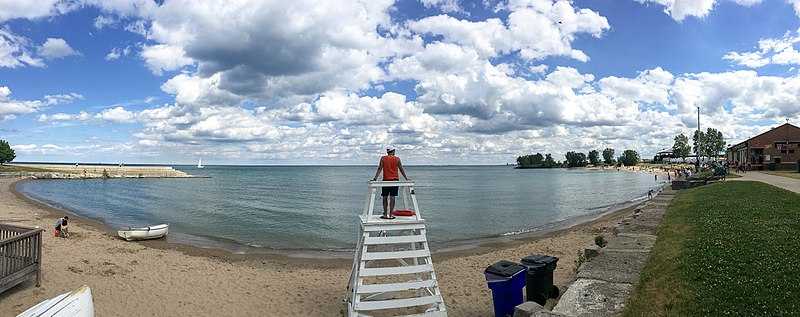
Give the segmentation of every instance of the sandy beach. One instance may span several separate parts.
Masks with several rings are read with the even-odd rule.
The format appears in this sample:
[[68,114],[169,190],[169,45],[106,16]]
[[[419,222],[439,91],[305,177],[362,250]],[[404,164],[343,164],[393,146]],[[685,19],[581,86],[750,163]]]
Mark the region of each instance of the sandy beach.
[[[35,287],[33,282],[26,282],[0,295],[0,315],[15,315],[41,301],[85,284],[92,288],[97,316],[280,316],[339,316],[344,310],[343,302],[352,259],[293,258],[277,255],[237,255],[218,250],[211,250],[160,242],[132,243],[115,238],[101,224],[81,219],[74,219],[70,225],[73,234],[70,239],[55,238],[50,227],[63,212],[31,201],[14,192],[13,185],[17,179],[0,179],[0,223],[46,228],[43,243],[43,276],[41,288]],[[573,279],[578,252],[591,243],[596,235],[609,232],[616,220],[633,211],[632,206],[588,222],[545,234],[534,234],[511,241],[504,239],[489,241],[465,250],[445,251],[434,254],[434,264],[450,316],[492,316],[491,296],[482,273],[486,266],[500,259],[515,260],[535,252],[560,257],[555,275],[555,284],[565,286]]]

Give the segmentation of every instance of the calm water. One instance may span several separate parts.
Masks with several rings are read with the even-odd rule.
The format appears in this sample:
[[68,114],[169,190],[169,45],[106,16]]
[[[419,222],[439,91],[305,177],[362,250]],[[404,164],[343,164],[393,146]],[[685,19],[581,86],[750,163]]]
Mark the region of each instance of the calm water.
[[[208,176],[212,178],[173,179],[50,180],[25,182],[18,185],[19,191],[47,203],[67,208],[80,215],[100,220],[113,227],[134,226],[162,223],[170,223],[170,240],[209,246],[224,240],[226,245],[245,245],[278,249],[345,249],[353,247],[366,194],[366,180],[374,174],[374,167],[360,166],[334,167],[225,167],[209,166],[204,169],[178,167],[191,174]],[[650,174],[627,172],[553,169],[543,170],[517,170],[503,166],[412,166],[407,168],[410,175],[417,183],[416,191],[421,210],[428,223],[429,238],[435,243],[491,236],[528,230],[570,218],[594,212],[604,207],[638,198],[657,185]]]

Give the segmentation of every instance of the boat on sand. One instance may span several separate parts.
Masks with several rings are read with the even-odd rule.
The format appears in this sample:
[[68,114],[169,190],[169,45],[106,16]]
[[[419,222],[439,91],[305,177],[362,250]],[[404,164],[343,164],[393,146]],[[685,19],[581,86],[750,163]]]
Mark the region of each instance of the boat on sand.
[[130,227],[126,230],[118,230],[118,236],[128,241],[137,240],[157,239],[164,237],[168,234],[168,224],[161,224],[159,225],[137,228]]
[[18,315],[17,317],[94,317],[94,312],[93,301],[91,291],[89,287],[85,285],[76,290],[57,296],[51,299],[46,300],[32,307]]

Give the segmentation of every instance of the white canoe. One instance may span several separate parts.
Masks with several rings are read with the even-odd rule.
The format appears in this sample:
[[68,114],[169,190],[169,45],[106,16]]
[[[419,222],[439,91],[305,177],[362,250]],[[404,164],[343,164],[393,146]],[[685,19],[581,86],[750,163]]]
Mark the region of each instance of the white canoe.
[[158,225],[140,228],[130,228],[130,227],[126,230],[119,230],[118,235],[122,238],[129,241],[133,240],[137,240],[156,239],[164,237],[168,234],[168,227],[167,223]]
[[17,317],[94,317],[94,311],[91,291],[89,287],[84,285],[80,288],[69,293],[62,294],[56,297],[44,301],[32,307],[18,315]]

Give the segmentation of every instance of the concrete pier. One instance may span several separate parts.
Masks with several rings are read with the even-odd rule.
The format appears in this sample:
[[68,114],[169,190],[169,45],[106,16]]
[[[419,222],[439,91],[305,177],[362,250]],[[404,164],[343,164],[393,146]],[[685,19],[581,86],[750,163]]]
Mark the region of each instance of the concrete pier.
[[28,176],[41,179],[68,179],[111,178],[185,178],[193,176],[168,166],[127,166],[105,165],[89,165],[41,164],[7,164],[12,166],[28,168],[32,171],[20,172],[21,176]]

